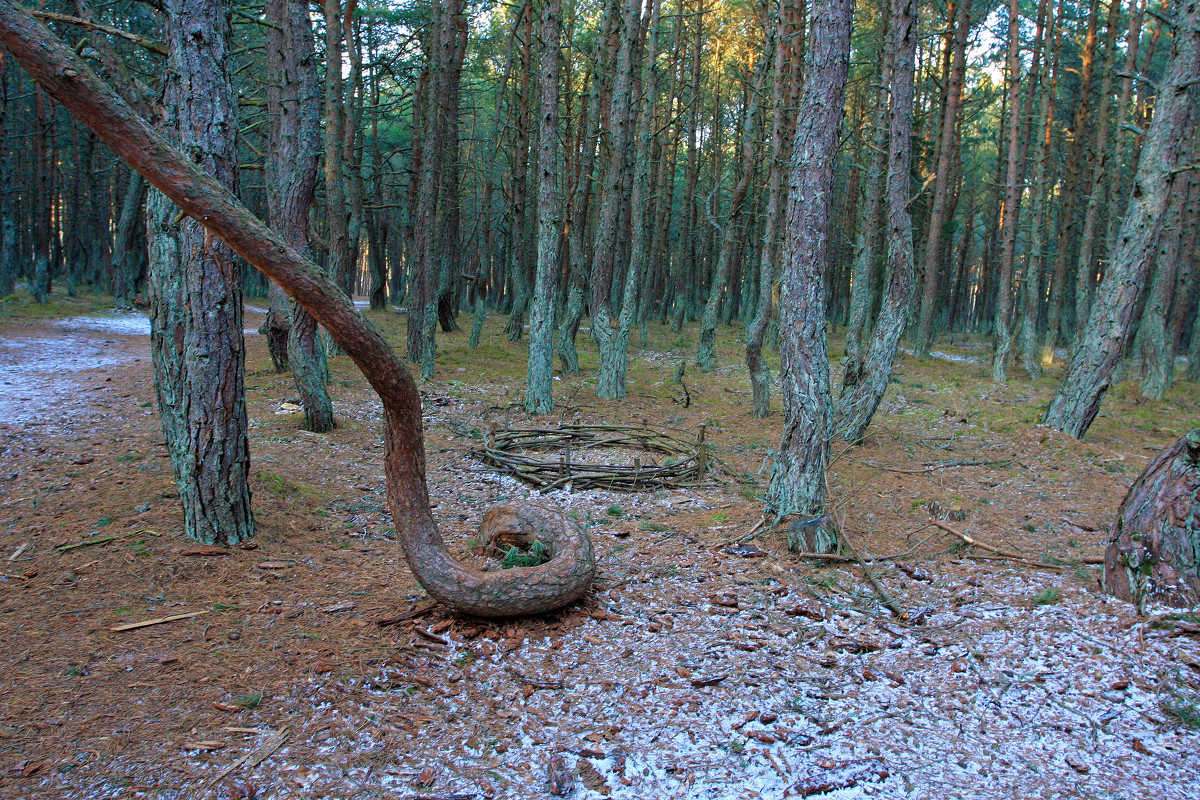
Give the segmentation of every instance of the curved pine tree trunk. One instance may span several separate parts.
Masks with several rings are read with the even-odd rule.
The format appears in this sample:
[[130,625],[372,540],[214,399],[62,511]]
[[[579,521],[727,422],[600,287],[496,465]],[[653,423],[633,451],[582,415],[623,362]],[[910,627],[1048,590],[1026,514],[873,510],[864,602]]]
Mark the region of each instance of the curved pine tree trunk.
[[594,553],[586,533],[565,514],[533,505],[514,513],[508,506],[486,521],[489,532],[521,529],[547,541],[551,560],[541,565],[488,573],[466,568],[452,560],[434,522],[425,481],[426,467],[419,392],[403,361],[330,279],[256,218],[220,183],[160,137],[91,72],[87,65],[24,11],[7,0],[0,0],[0,43],[48,91],[88,125],[117,153],[193,219],[203,219],[211,232],[288,291],[305,306],[352,359],[382,398],[384,410],[385,459],[389,504],[412,572],[433,597],[463,612],[492,617],[542,613],[573,602],[587,592],[595,573]]

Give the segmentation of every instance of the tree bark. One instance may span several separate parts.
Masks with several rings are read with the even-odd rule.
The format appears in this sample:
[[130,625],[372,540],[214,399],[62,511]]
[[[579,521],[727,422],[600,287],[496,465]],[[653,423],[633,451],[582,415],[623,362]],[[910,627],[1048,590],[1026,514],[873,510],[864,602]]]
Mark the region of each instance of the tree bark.
[[1133,484],[1120,506],[1105,555],[1104,588],[1111,594],[1134,603],[1141,612],[1149,600],[1177,607],[1191,607],[1200,601],[1200,431],[1199,427],[1187,434],[1157,456]]
[[114,305],[118,307],[131,307],[145,280],[147,265],[144,210],[149,186],[139,173],[131,172],[123,200],[114,235],[112,265],[112,292]]
[[1185,145],[1182,140],[1194,103],[1190,90],[1200,78],[1200,0],[1183,0],[1179,7],[1174,48],[1163,77],[1154,115],[1142,147],[1133,193],[1112,261],[1097,292],[1084,335],[1075,349],[1067,373],[1044,418],[1044,423],[1079,439],[1095,419],[1127,339],[1138,301],[1156,252],[1166,204],[1176,175],[1175,168]]
[[[267,27],[266,36],[270,62],[278,69],[268,89],[269,140],[265,171],[269,223],[297,250],[311,258],[308,234],[308,214],[313,202],[320,152],[320,122],[316,57],[307,5],[297,0],[267,0],[264,17],[279,27]],[[325,353],[319,342],[317,325],[308,312],[294,303],[272,304],[272,316],[276,316],[276,305],[283,305],[287,315],[286,358],[304,411],[305,430],[321,433],[335,429],[332,402],[325,386],[328,375]]]
[[562,25],[561,0],[545,0],[543,7],[541,69],[539,78],[540,90],[540,120],[538,166],[537,260],[529,342],[525,409],[532,415],[549,414],[554,408],[552,388],[554,316],[556,304],[561,234],[561,200],[559,190],[558,142],[559,120],[560,45]]
[[746,358],[752,389],[753,417],[762,419],[770,414],[770,372],[762,353],[768,325],[773,315],[773,293],[777,274],[776,265],[780,248],[780,236],[785,208],[784,178],[787,165],[784,161],[790,130],[787,101],[794,98],[793,89],[800,82],[799,68],[803,61],[792,42],[800,15],[798,6],[788,0],[779,0],[776,12],[776,35],[772,105],[771,150],[767,191],[767,204],[760,256],[759,293],[755,315],[748,328]]
[[66,47],[10,0],[0,0],[0,43],[49,92],[93,129],[114,151],[175,202],[189,217],[202,219],[211,232],[295,296],[334,337],[382,398],[385,416],[385,461],[389,503],[411,570],[433,597],[466,613],[496,617],[541,613],[566,605],[586,594],[596,570],[589,537],[568,516],[551,511],[539,516],[542,538],[550,539],[551,561],[536,567],[519,567],[492,574],[467,569],[451,559],[434,523],[425,481],[425,459],[419,393],[411,375],[377,330],[369,324],[331,280],[245,209],[227,189],[192,163],[137,116]]
[[[229,246],[215,239],[193,218],[180,219],[168,199],[157,191],[149,199],[151,342],[160,414],[183,509],[186,535],[200,542],[233,545],[254,535],[249,479],[250,460],[244,390],[243,319],[239,264]],[[204,172],[230,191],[237,185],[235,100],[229,74],[231,26],[229,5],[222,3],[192,3],[169,0],[166,27],[171,45],[165,102],[163,126]]]
[[950,197],[950,180],[957,140],[956,131],[965,73],[966,47],[971,25],[970,12],[970,0],[956,0],[957,6],[955,13],[950,72],[939,140],[932,206],[930,213],[923,258],[924,280],[920,319],[914,349],[916,358],[928,358],[933,340],[934,317],[938,298],[938,277],[943,233],[948,221],[947,209]]
[[825,508],[825,473],[828,457],[830,397],[826,318],[827,293],[826,278],[833,185],[833,171],[843,113],[850,48],[850,32],[853,7],[849,0],[818,0],[811,5],[811,25],[791,168],[780,305],[781,351],[781,380],[784,418],[781,440],[772,471],[768,500],[777,514],[819,515]]

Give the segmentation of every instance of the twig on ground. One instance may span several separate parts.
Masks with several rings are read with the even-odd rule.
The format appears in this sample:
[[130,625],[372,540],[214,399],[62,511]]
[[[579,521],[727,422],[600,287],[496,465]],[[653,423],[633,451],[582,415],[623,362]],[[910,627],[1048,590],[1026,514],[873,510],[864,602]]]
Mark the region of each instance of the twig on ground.
[[1004,550],[984,543],[938,520],[934,519],[929,523],[957,537],[967,544],[989,551],[1007,559],[1013,560],[1030,565],[1055,570],[1062,570],[1066,567],[1033,560],[1022,554]]
[[439,604],[435,602],[416,607],[407,612],[393,617],[383,618],[376,620],[376,624],[382,627],[396,624],[423,616],[436,608]]
[[919,469],[894,467],[867,461],[859,462],[867,466],[873,468],[895,473],[908,474],[925,474],[939,470],[957,467],[985,467],[1002,468],[1012,463],[1013,459],[991,461],[969,460],[959,460],[948,462],[931,462]]
[[522,682],[536,689],[553,690],[560,690],[564,688],[563,681],[542,681],[530,678],[511,667],[506,667],[506,671]]
[[256,766],[277,750],[288,739],[289,731],[286,727],[281,729],[264,742],[259,749],[246,754],[225,768],[209,782],[209,786],[217,784],[233,771],[244,765],[252,767]]
[[128,623],[111,627],[110,630],[116,632],[137,629],[155,625],[177,621],[211,613],[208,609],[199,611],[177,614],[134,623]]
[[868,564],[858,552],[851,542],[846,530],[842,528],[839,538],[842,544],[850,553],[859,564],[868,580],[874,588],[880,600],[895,614],[898,619],[907,620],[909,616],[895,601],[881,584]]
[[9,556],[8,561],[13,562],[31,547],[31,543],[25,543],[20,546]]

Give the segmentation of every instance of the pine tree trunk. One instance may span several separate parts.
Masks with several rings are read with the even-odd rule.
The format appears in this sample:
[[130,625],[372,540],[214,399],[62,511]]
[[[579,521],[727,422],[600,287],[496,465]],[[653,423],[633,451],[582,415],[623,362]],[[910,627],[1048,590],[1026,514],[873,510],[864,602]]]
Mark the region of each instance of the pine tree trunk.
[[[715,363],[715,345],[719,303],[723,295],[732,292],[731,270],[734,257],[734,247],[741,239],[738,230],[741,221],[746,198],[757,164],[757,137],[759,98],[763,90],[766,74],[765,66],[770,60],[765,54],[758,62],[744,112],[741,128],[741,151],[740,174],[731,194],[728,214],[721,230],[721,245],[717,263],[700,326],[697,365],[703,373],[711,371]],[[733,297],[727,297],[727,304],[733,306]]]
[[283,286],[315,316],[359,367],[383,401],[388,499],[411,572],[433,597],[460,611],[492,618],[543,613],[573,602],[586,594],[596,571],[593,550],[586,533],[565,514],[538,506],[503,506],[485,518],[485,534],[532,532],[547,543],[551,560],[541,565],[487,573],[465,567],[452,560],[434,522],[425,480],[426,467],[419,392],[403,362],[333,282],[251,214],[227,189],[158,135],[102,84],[78,57],[24,11],[7,0],[0,0],[0,43],[65,106],[92,127],[110,147],[181,207],[190,219],[204,219],[210,230],[248,261]]
[[1048,410],[1044,423],[1078,438],[1083,435],[1096,417],[1130,331],[1135,310],[1156,252],[1164,213],[1184,143],[1182,139],[1194,104],[1188,88],[1200,80],[1200,0],[1182,0],[1178,16],[1174,50],[1166,66],[1154,115],[1142,147],[1133,194],[1111,263],[1101,284],[1083,336],[1074,352],[1066,375]]
[[1182,213],[1187,204],[1188,184],[1187,175],[1183,172],[1181,180],[1177,180],[1165,212],[1162,232],[1155,262],[1154,272],[1139,325],[1142,333],[1143,377],[1140,387],[1141,397],[1156,401],[1161,400],[1174,381],[1175,354],[1170,325],[1170,311],[1173,297],[1181,304],[1187,297],[1175,297],[1177,277],[1180,271],[1179,252]]
[[842,119],[850,49],[850,31],[853,8],[849,0],[817,0],[811,4],[811,25],[789,182],[788,212],[783,254],[781,314],[781,378],[784,422],[781,440],[773,467],[768,499],[777,514],[817,515],[825,511],[825,472],[828,458],[830,397],[826,318],[826,276],[833,188],[833,170]]
[[112,265],[112,290],[114,305],[118,307],[131,307],[145,279],[147,266],[144,211],[146,202],[148,185],[139,173],[132,172],[128,181],[114,235]]
[[[230,247],[210,235],[193,217],[181,218],[172,203],[156,190],[149,199],[151,342],[160,414],[184,514],[185,534],[201,543],[234,545],[255,533],[249,485],[248,429],[244,397],[243,317],[239,265]],[[237,125],[234,95],[228,72],[231,30],[229,5],[169,0],[167,28],[171,55],[163,113],[168,134],[197,161],[199,167],[232,190],[237,182],[236,137]]]
[[1008,362],[1012,347],[1012,333],[1013,279],[1021,195],[1023,191],[1020,172],[1024,158],[1021,144],[1020,81],[1019,0],[1009,0],[1008,93],[1008,133],[1005,196],[1000,213],[1001,266],[997,288],[995,315],[995,345],[992,378],[995,383],[1007,383]]
[[887,210],[887,269],[886,288],[863,369],[849,389],[844,385],[839,399],[834,426],[838,435],[849,442],[861,441],[885,393],[891,374],[900,337],[904,329],[913,290],[914,260],[910,211],[914,76],[918,19],[916,0],[892,0],[889,46],[894,58],[890,82],[889,145],[886,198]]
[[852,269],[852,287],[849,316],[845,336],[846,362],[844,366],[841,393],[842,398],[856,385],[865,368],[864,332],[872,326],[882,228],[881,223],[888,151],[888,119],[889,97],[887,88],[890,84],[894,54],[889,46],[890,2],[884,10],[884,17],[881,23],[883,42],[880,47],[878,83],[875,88],[870,155],[861,200],[858,204],[857,234]]
[[[319,91],[315,63],[315,48],[306,4],[297,0],[267,0],[264,17],[278,27],[267,27],[266,38],[271,62],[278,70],[267,92],[269,122],[268,151],[264,167],[269,223],[298,251],[309,257],[308,214],[313,202],[318,167],[320,138]],[[328,376],[325,352],[318,341],[317,326],[307,311],[294,303],[283,301],[273,289],[271,313],[268,322],[269,335],[278,336],[280,310],[286,315],[286,358],[304,411],[304,429],[322,434],[335,428],[332,402],[325,386]]]
[[754,418],[766,418],[770,413],[770,372],[763,355],[766,330],[774,312],[773,293],[777,273],[776,265],[780,249],[780,233],[783,226],[786,199],[784,195],[786,165],[784,159],[791,128],[785,103],[794,97],[793,90],[800,82],[799,66],[803,63],[802,55],[793,49],[793,36],[800,14],[796,3],[780,0],[776,12],[776,30],[772,108],[771,147],[767,193],[767,204],[760,257],[758,299],[755,315],[748,328],[746,351],[746,361],[751,381]]
[[1034,159],[1036,165],[1031,189],[1033,201],[1030,217],[1029,246],[1026,261],[1024,304],[1021,337],[1021,351],[1022,365],[1031,381],[1041,377],[1043,361],[1051,362],[1050,354],[1043,355],[1040,350],[1039,321],[1043,303],[1043,267],[1046,261],[1044,248],[1049,219],[1049,187],[1047,177],[1053,139],[1055,99],[1059,75],[1058,66],[1059,51],[1054,12],[1052,4],[1047,25],[1046,42],[1055,42],[1055,46],[1047,48],[1050,78],[1048,86],[1042,88],[1037,123],[1034,131],[1039,133]]
[[[1097,125],[1091,185],[1091,190],[1088,194],[1076,268],[1075,311],[1077,323],[1085,319],[1090,305],[1093,286],[1098,268],[1094,244],[1099,234],[1100,213],[1109,183],[1106,179],[1110,167],[1109,156],[1108,131],[1110,126],[1111,106],[1110,97],[1115,76],[1116,58],[1116,34],[1118,29],[1120,5],[1119,0],[1110,0],[1104,46],[1105,52],[1097,113],[1098,122],[1088,121]],[[1077,341],[1082,332],[1081,326],[1076,324],[1074,341]]]
[[558,147],[559,117],[560,47],[562,24],[560,0],[544,0],[541,26],[540,117],[538,164],[537,262],[530,330],[525,408],[530,415],[550,414],[554,407],[552,390],[554,315],[556,304],[561,232],[561,201],[559,191],[559,166]]
[[[1085,190],[1081,176],[1083,169],[1084,143],[1088,140],[1091,85],[1096,37],[1096,19],[1098,11],[1098,0],[1091,0],[1079,71],[1080,89],[1071,130],[1071,139],[1067,146],[1066,167],[1059,196],[1060,218],[1050,290],[1045,349],[1051,355],[1063,338],[1065,323],[1064,312],[1073,296],[1068,289],[1067,272],[1068,259],[1077,239],[1079,198]],[[1075,324],[1079,325],[1083,321],[1077,319]]]
[[920,319],[913,354],[918,358],[928,358],[933,340],[934,322],[938,296],[939,265],[943,232],[950,217],[947,213],[950,197],[950,180],[957,140],[956,131],[964,82],[966,46],[971,25],[969,0],[956,0],[956,4],[950,73],[940,130],[933,199],[930,213],[923,258],[924,280]]

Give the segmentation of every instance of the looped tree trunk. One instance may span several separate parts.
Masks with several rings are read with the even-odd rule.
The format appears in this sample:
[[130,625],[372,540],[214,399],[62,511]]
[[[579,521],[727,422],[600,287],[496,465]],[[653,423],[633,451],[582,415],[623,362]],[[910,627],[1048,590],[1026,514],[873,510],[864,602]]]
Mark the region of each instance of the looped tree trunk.
[[491,573],[470,569],[456,562],[449,554],[433,519],[425,481],[426,468],[420,397],[412,375],[378,331],[366,321],[337,285],[245,208],[225,187],[204,173],[154,131],[57,38],[10,0],[0,0],[0,42],[43,88],[98,134],[115,152],[181,208],[286,290],[320,322],[360,369],[381,398],[384,406],[387,492],[394,520],[412,573],[434,598],[463,612],[490,618],[542,613],[573,602],[586,592],[595,574],[594,554],[587,535],[561,512],[531,510],[552,557],[546,564]]
[[1200,428],[1196,428],[1155,458],[1133,485],[1121,505],[1105,556],[1104,588],[1113,595],[1134,602],[1141,611],[1148,599],[1178,607],[1191,606],[1200,601]]

